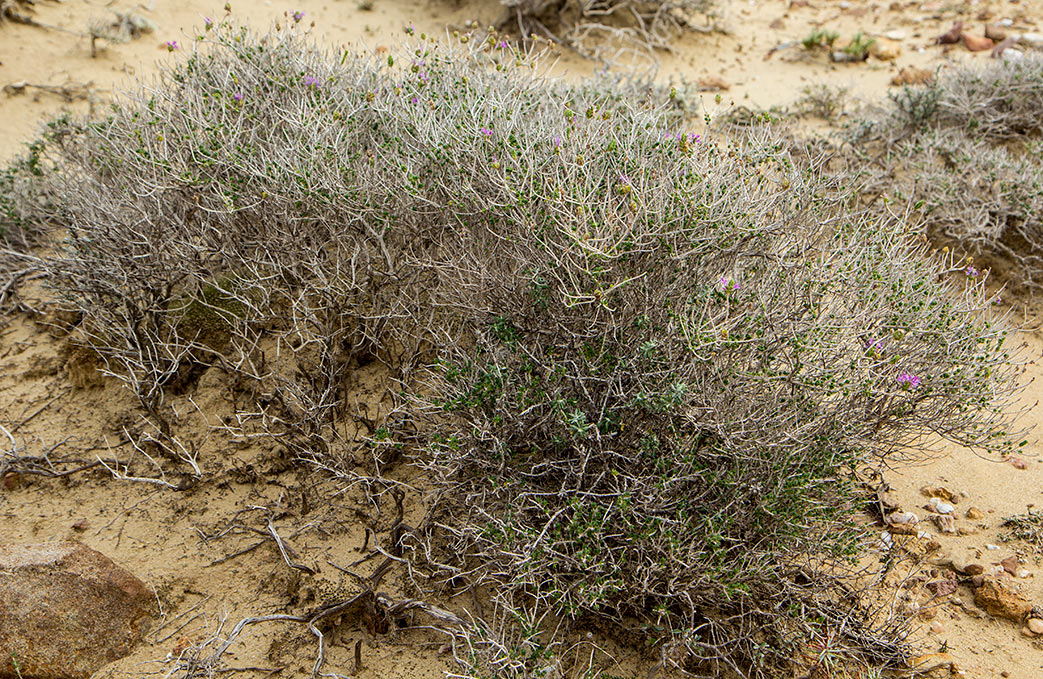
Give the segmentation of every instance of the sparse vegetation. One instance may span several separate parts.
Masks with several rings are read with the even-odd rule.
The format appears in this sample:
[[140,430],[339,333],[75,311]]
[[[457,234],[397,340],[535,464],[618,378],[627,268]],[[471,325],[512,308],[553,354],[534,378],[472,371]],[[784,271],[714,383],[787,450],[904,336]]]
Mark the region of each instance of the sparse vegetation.
[[[45,263],[49,283],[85,345],[136,395],[155,429],[137,447],[160,486],[185,487],[206,466],[170,433],[177,414],[165,399],[212,367],[235,376],[239,412],[219,428],[241,439],[265,437],[301,461],[350,479],[382,479],[403,459],[423,467],[435,489],[426,519],[412,527],[397,521],[391,548],[418,588],[490,592],[496,607],[475,625],[453,628],[457,656],[474,676],[550,676],[561,670],[563,639],[585,624],[646,640],[661,666],[695,672],[737,668],[750,677],[775,677],[814,648],[834,666],[898,667],[907,651],[903,620],[873,607],[852,577],[863,534],[853,519],[859,500],[856,473],[868,463],[925,453],[939,437],[995,453],[1015,446],[1008,413],[1015,380],[1003,322],[982,280],[908,235],[899,219],[852,210],[861,186],[793,153],[771,132],[706,139],[686,128],[682,110],[663,91],[605,77],[576,88],[535,77],[532,54],[502,40],[413,41],[405,55],[378,58],[318,50],[295,28],[261,36],[223,22],[149,89],[117,103],[103,120],[57,119],[37,152],[48,171],[29,177],[17,167],[7,192],[21,195],[22,180],[62,202],[32,202],[31,222],[65,228],[65,246]],[[395,377],[394,409],[375,418],[353,411],[343,389],[352,370],[381,361]]]
[[1035,511],[1030,508],[1026,513],[1012,516],[1005,518],[1002,525],[1007,529],[1003,539],[1010,540],[1021,540],[1031,545],[1036,552],[1043,553],[1043,511]]

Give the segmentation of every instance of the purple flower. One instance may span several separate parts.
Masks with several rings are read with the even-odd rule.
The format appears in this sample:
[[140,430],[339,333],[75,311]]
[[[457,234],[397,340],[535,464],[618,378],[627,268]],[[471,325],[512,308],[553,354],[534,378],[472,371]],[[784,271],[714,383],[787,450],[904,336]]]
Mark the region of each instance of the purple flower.
[[737,281],[728,276],[722,276],[718,283],[719,287],[722,292],[733,292],[741,289],[741,284]]
[[701,136],[692,132],[688,132],[688,141],[692,143],[699,143],[701,139]]
[[411,103],[415,105],[416,104],[420,101],[419,100],[417,96],[413,96],[411,99]]
[[236,102],[240,102],[243,100],[244,96],[241,92],[237,92],[233,94],[233,98]]
[[165,42],[168,52],[172,52],[180,48],[179,43],[175,40]]
[[974,266],[968,266],[965,268],[965,272],[968,277],[975,277],[980,273]]
[[298,10],[293,13],[292,17],[293,17],[295,23],[299,23],[305,15],[305,11]]
[[506,41],[502,40],[495,44],[497,48],[503,50],[501,49],[505,49],[508,47],[508,43]]
[[556,148],[560,148],[562,144],[562,140],[560,136],[561,135],[555,135],[553,139],[554,145]]
[[310,75],[305,75],[303,82],[305,86],[310,87],[318,88],[321,82],[316,78]]
[[665,135],[665,140],[668,141],[674,139],[674,135],[672,133],[668,132]]
[[866,345],[867,350],[873,350],[877,351],[882,349],[882,341],[879,339],[872,340],[867,340]]
[[907,390],[916,389],[921,385],[921,378],[904,370],[896,378],[902,388]]
[[993,300],[993,304],[997,305],[1001,305],[1002,303],[1002,297],[998,296]]
[[422,82],[426,82],[425,83],[429,81],[429,76],[423,71],[422,71],[417,74],[419,78]]
[[487,137],[491,137],[493,133],[493,130],[489,128],[483,127],[479,129],[482,135]]
[[204,20],[205,28],[206,31],[212,30],[211,29],[213,25],[213,21],[212,18],[203,16]]

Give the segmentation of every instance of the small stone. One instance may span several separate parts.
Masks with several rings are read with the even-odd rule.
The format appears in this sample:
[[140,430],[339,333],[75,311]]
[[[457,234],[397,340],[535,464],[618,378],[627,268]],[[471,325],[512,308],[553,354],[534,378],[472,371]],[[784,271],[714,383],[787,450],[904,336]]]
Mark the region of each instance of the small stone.
[[926,583],[925,586],[928,590],[937,596],[941,597],[950,595],[956,593],[958,582],[954,579],[947,579],[945,580],[939,580]]
[[955,507],[951,504],[943,501],[937,497],[931,497],[929,503],[930,507],[936,512],[940,514],[951,514],[955,511]]
[[1027,626],[1021,628],[1021,633],[1022,635],[1029,638],[1035,638],[1037,635]]
[[956,534],[957,532],[954,518],[950,515],[946,514],[938,514],[931,517],[932,521],[936,524],[940,531],[945,534]]
[[977,36],[970,34],[963,34],[962,38],[967,49],[973,52],[977,52],[992,49],[994,45],[993,41],[983,36]]
[[1023,568],[1018,570],[1017,576],[1018,578],[1023,579],[1027,578],[1030,576],[1030,572],[1026,569]]
[[1005,461],[1010,464],[1017,469],[1022,470],[1027,469],[1027,464],[1020,456],[1012,455],[1007,457]]
[[986,37],[996,42],[1001,42],[1007,38],[1007,33],[1004,27],[994,24],[987,24],[985,30],[985,37]]
[[1015,555],[1002,560],[1000,564],[1004,570],[1011,575],[1016,575],[1019,564],[1019,560]]
[[907,35],[905,31],[898,29],[896,30],[892,30],[884,33],[884,37],[890,40],[898,42],[906,40]]
[[1034,618],[1030,618],[1027,622],[1027,626],[1034,634],[1039,635],[1043,635],[1043,619]]
[[87,530],[91,524],[85,519],[81,519],[73,524],[72,525],[72,529],[78,532],[82,532]]
[[963,25],[963,21],[956,21],[950,29],[950,30],[940,36],[935,40],[936,44],[956,44],[960,39],[962,35]]
[[781,30],[785,29],[786,25],[784,20],[780,17],[775,19],[769,24],[769,28],[776,30]]
[[729,90],[731,86],[729,83],[719,76],[711,75],[699,79],[697,83],[700,91],[725,91]]
[[955,664],[951,656],[947,653],[933,653],[910,658],[909,663],[910,669],[916,670],[916,676],[921,677],[948,676],[953,670]]
[[972,520],[980,520],[984,518],[984,514],[978,509],[974,507],[971,507],[966,510],[965,515],[966,518]]
[[869,54],[876,59],[884,61],[891,61],[896,59],[902,54],[902,48],[896,41],[885,38],[878,38],[869,46]]
[[989,543],[990,544],[986,544],[986,549],[990,551],[997,551],[1000,549],[997,545]]
[[990,576],[983,578],[982,583],[975,588],[974,593],[975,604],[987,611],[992,616],[1020,622],[1031,609],[1031,605],[1017,589],[1013,582],[1005,579]]
[[20,475],[16,472],[8,472],[3,476],[2,483],[3,488],[8,491],[13,491],[20,485]]
[[891,83],[892,86],[916,85],[923,85],[931,83],[934,79],[934,72],[927,69],[918,68],[910,66],[901,69],[897,75],[892,78]]
[[984,566],[976,563],[972,563],[968,564],[962,572],[968,576],[978,576],[984,574]]
[[944,626],[941,621],[934,621],[930,627],[930,631],[934,634],[938,635],[944,633]]
[[1018,42],[1029,47],[1037,49],[1043,49],[1043,33],[1028,32],[1019,36]]
[[959,501],[959,496],[955,493],[942,486],[924,486],[920,488],[920,493],[924,496],[930,498],[937,498],[956,505]]
[[887,516],[887,523],[894,525],[903,525],[916,524],[919,520],[917,516],[911,512],[897,511]]

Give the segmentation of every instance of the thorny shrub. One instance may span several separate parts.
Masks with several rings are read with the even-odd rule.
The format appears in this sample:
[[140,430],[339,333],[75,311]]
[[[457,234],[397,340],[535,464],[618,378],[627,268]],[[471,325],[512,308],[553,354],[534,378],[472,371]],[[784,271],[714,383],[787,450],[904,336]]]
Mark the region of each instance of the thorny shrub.
[[40,178],[63,202],[43,215],[67,229],[64,249],[46,265],[60,303],[79,316],[78,334],[137,395],[158,429],[155,464],[170,468],[170,457],[200,473],[192,453],[165,437],[175,414],[165,400],[210,365],[236,376],[239,394],[236,434],[274,437],[300,458],[336,471],[358,464],[345,381],[354,367],[377,359],[390,365],[400,382],[395,411],[363,432],[378,476],[405,450],[426,470],[436,491],[428,518],[396,541],[404,560],[452,593],[471,588],[493,593],[500,624],[479,625],[468,635],[473,673],[549,677],[568,629],[596,622],[652,641],[662,664],[694,671],[729,666],[755,677],[775,676],[823,637],[841,657],[871,665],[895,665],[905,651],[902,620],[873,610],[845,576],[858,549],[856,471],[866,464],[928,450],[938,437],[995,452],[1012,445],[1005,413],[1014,387],[1004,330],[978,276],[946,277],[963,266],[931,259],[895,222],[851,211],[854,187],[819,172],[769,133],[705,140],[684,128],[672,99],[608,80],[578,89],[533,75],[529,56],[499,41],[412,42],[406,56],[375,58],[318,50],[295,28],[262,36],[225,24],[208,26],[197,50],[173,61],[153,86],[118,102],[102,121],[56,121],[45,150],[56,169]]

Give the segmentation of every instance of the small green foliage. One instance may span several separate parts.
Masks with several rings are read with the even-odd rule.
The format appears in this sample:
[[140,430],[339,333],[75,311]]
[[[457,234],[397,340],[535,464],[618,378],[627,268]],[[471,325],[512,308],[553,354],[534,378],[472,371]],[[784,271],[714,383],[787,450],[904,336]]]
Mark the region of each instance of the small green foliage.
[[823,29],[814,29],[809,35],[802,39],[801,43],[805,49],[827,48],[832,46],[835,41],[839,38],[839,33]]

